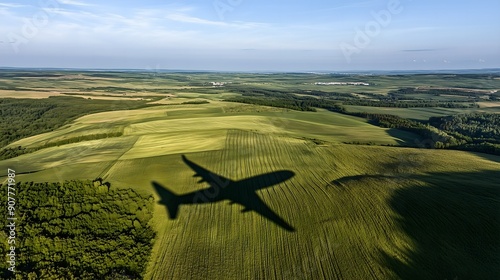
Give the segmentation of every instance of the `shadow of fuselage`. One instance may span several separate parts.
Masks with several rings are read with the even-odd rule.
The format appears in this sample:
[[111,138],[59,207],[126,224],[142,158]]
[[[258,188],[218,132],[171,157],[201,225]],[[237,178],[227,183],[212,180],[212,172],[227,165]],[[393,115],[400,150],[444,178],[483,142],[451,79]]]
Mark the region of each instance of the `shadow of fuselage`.
[[276,185],[285,181],[293,177],[295,173],[291,171],[279,171],[263,174],[238,181],[234,181],[223,177],[212,172],[196,164],[182,155],[183,162],[196,172],[194,176],[202,178],[198,183],[206,182],[211,186],[208,188],[181,195],[177,195],[157,182],[153,181],[152,184],[161,199],[160,203],[167,207],[170,219],[176,219],[180,205],[215,203],[226,200],[230,201],[231,204],[235,203],[244,206],[243,212],[254,211],[273,222],[277,225],[288,231],[296,230],[273,211],[261,200],[256,191]]

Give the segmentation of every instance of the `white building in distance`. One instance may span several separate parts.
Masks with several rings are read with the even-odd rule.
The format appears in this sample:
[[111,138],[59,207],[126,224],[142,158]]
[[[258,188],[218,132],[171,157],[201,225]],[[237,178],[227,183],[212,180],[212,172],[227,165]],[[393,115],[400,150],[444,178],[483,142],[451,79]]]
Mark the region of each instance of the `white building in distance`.
[[361,82],[316,82],[315,85],[346,85],[363,86],[367,86],[371,85],[369,83]]

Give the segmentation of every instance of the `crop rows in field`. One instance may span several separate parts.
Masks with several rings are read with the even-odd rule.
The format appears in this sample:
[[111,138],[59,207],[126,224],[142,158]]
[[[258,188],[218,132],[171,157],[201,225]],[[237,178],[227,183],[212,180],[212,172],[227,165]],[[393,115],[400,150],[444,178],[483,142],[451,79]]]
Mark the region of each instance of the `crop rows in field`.
[[[178,219],[161,222],[161,232],[150,269],[152,279],[250,278],[255,279],[297,279],[308,278],[313,279],[372,278],[383,277],[380,271],[380,265],[377,261],[379,252],[373,244],[391,237],[387,227],[392,227],[391,213],[385,211],[384,201],[387,196],[382,183],[375,179],[375,196],[367,189],[360,188],[353,192],[331,187],[328,182],[343,176],[335,173],[344,173],[342,164],[334,162],[337,156],[346,156],[344,145],[320,148],[307,141],[283,137],[277,137],[240,130],[229,130],[224,150],[187,155],[190,159],[218,174],[235,180],[239,180],[269,172],[281,170],[290,170],[296,174],[293,178],[278,185],[257,191],[258,195],[271,209],[294,227],[297,232],[290,233],[255,212],[242,213],[243,207],[222,202],[213,204],[181,206]],[[207,186],[196,184],[197,179],[183,174],[184,178],[175,181],[187,185],[186,189],[200,189]],[[166,211],[162,206],[156,211]],[[367,215],[368,210],[374,213]]]

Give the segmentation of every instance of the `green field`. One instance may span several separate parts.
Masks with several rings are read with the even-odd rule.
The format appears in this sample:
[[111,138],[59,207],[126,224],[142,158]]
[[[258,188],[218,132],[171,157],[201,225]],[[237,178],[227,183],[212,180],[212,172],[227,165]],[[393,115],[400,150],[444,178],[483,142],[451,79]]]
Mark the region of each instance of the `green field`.
[[479,108],[471,109],[440,108],[439,107],[433,108],[398,108],[376,107],[360,106],[346,105],[346,109],[350,112],[363,112],[381,114],[390,114],[399,116],[405,118],[424,121],[428,120],[431,117],[441,116],[445,116],[463,113],[477,112],[500,113],[500,107]]
[[[288,82],[308,87],[301,76],[274,77],[269,86],[269,75],[242,74],[238,77],[221,74],[156,74],[139,89],[142,78],[137,74],[109,73],[89,86],[77,72],[64,79],[1,78],[1,85],[19,86],[22,80],[26,87],[56,86],[75,91],[85,88],[117,87],[117,80],[123,87],[134,88],[144,97],[163,86],[176,97],[160,98],[168,103],[140,109],[103,112],[80,117],[57,129],[12,142],[9,147],[41,148],[32,152],[0,161],[1,170],[15,169],[19,181],[55,182],[101,178],[117,189],[131,188],[145,197],[152,195],[157,199],[151,224],[156,233],[155,242],[147,266],[145,279],[495,279],[500,273],[500,191],[496,178],[500,178],[500,156],[461,151],[408,148],[423,139],[409,132],[373,126],[366,119],[319,109],[315,113],[222,101],[230,92],[206,93],[214,89],[201,84],[213,81],[237,81],[269,88],[289,88]],[[276,185],[256,191],[259,198],[274,212],[296,230],[288,231],[274,221],[254,211],[245,211],[245,206],[227,201],[213,203],[180,205],[176,219],[171,218],[154,186],[158,184],[178,195],[209,188],[182,159],[181,155],[214,173],[236,181],[276,171],[293,172],[294,176]],[[387,91],[394,82],[394,89],[428,81],[430,85],[465,87],[474,79],[465,78],[454,84],[453,78],[442,80],[431,77],[418,76],[405,79],[391,76],[355,78],[360,81],[367,79],[385,85],[373,91]],[[392,108],[349,106],[349,110],[394,114],[413,119],[423,119],[455,113],[460,109],[426,108]],[[44,148],[46,144],[90,134],[118,132],[123,132],[121,136],[79,142]],[[192,99],[210,101],[206,104],[179,104]],[[498,85],[483,81],[477,85],[489,89]],[[257,184],[265,185],[274,178],[263,176]],[[127,96],[135,96],[129,89]]]
[[[314,145],[313,138],[330,144],[354,141],[362,143],[395,144],[413,141],[416,136],[406,132],[380,128],[369,124],[363,119],[325,111],[316,113],[287,111],[276,112],[268,111],[263,108],[262,112],[249,112],[244,109],[250,105],[228,104],[221,102],[209,104],[155,107],[137,110],[107,112],[90,115],[77,119],[71,124],[51,132],[27,138],[14,142],[9,146],[37,147],[63,139],[85,135],[89,133],[123,131],[123,135],[119,137],[88,141],[48,148],[3,161],[2,165],[20,165],[18,172],[24,173],[36,171],[54,175],[42,176],[38,173],[31,175],[30,180],[59,180],[66,177],[64,171],[73,172],[72,168],[61,168],[67,165],[104,165],[108,161],[114,162],[123,159],[145,158],[165,155],[196,152],[222,149],[228,131],[243,128],[247,131],[263,134],[287,137],[298,141],[309,142]],[[94,174],[81,173],[82,177],[89,176],[94,179],[101,172],[94,169]],[[233,108],[230,112],[224,113],[226,106]],[[64,170],[52,173],[51,168]]]

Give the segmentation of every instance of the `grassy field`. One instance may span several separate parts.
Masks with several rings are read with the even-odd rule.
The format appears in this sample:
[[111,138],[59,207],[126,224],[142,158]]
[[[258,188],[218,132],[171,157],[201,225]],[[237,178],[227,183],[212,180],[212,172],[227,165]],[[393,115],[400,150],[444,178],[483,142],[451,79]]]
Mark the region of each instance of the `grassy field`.
[[[484,107],[478,108],[474,108],[466,109],[462,108],[458,109],[452,108],[441,108],[437,107],[431,108],[398,108],[376,107],[345,105],[347,111],[352,112],[362,112],[382,114],[390,114],[399,116],[405,118],[417,120],[426,121],[431,117],[446,116],[463,113],[481,112],[494,113],[500,113],[500,106],[493,106],[493,104],[488,102]],[[485,106],[490,105],[489,108]]]
[[499,209],[499,191],[493,179],[500,175],[500,158],[456,151],[443,151],[341,144],[347,141],[376,141],[382,144],[394,144],[413,141],[411,134],[391,131],[370,125],[363,119],[322,111],[314,113],[261,108],[260,112],[253,111],[256,106],[233,104],[214,101],[210,104],[165,106],[128,111],[107,112],[85,116],[56,131],[18,141],[15,145],[37,146],[43,143],[92,131],[123,130],[123,136],[52,147],[0,162],[1,168],[14,168],[18,173],[18,180],[55,181],[101,177],[115,186],[132,187],[141,193],[157,195],[151,183],[156,182],[178,194],[204,189],[207,185],[197,183],[194,171],[182,162],[181,153],[192,161],[222,176],[237,180],[279,170],[294,171],[295,177],[276,186],[258,191],[258,196],[275,212],[295,228],[295,232],[289,232],[254,212],[244,212],[241,205],[224,202],[181,206],[177,219],[170,219],[164,205],[157,204],[153,221],[157,236],[146,279],[322,279],[410,279],[457,279],[467,278],[486,279],[498,274],[499,224],[498,215],[490,215]]
[[[493,182],[483,182],[480,176],[498,176],[498,164],[473,155],[456,152],[433,153],[418,150],[337,145],[329,147],[318,147],[259,134],[235,131],[230,134],[224,151],[188,155],[192,160],[209,167],[217,173],[237,179],[276,170],[291,170],[296,173],[295,177],[281,185],[259,192],[260,197],[296,228],[296,233],[289,233],[259,216],[252,213],[241,213],[242,206],[223,203],[200,206],[184,206],[177,220],[169,220],[163,207],[158,208],[157,222],[165,237],[158,240],[162,245],[154,252],[150,275],[152,279],[215,278],[325,279],[410,278],[481,278],[494,275],[497,261],[494,250],[484,252],[481,261],[473,259],[470,249],[479,250],[483,246],[497,246],[498,220],[493,216],[478,217],[498,207],[498,189]],[[148,173],[154,181],[161,182],[179,194],[199,189],[195,179],[189,177],[193,172],[183,165],[178,156],[163,157],[164,170],[174,171],[178,176],[161,175],[161,168],[156,161],[144,160],[140,172]],[[473,162],[491,171],[471,171],[466,162]],[[468,232],[447,232],[448,229],[456,230],[466,227]],[[130,163],[124,163],[119,170],[126,170]],[[437,206],[449,202],[453,207]],[[145,166],[156,166],[151,171]],[[491,200],[483,195],[493,195]],[[467,197],[475,197],[470,203]],[[116,177],[126,175],[124,171]]]
[[[10,142],[9,147],[35,148],[33,152],[0,161],[0,169],[16,169],[16,180],[42,182],[103,178],[115,188],[132,188],[142,195],[154,195],[157,202],[151,224],[157,233],[156,238],[145,279],[496,279],[500,272],[500,191],[496,178],[500,177],[500,156],[459,151],[404,148],[425,141],[412,133],[373,126],[365,119],[318,109],[316,113],[221,101],[237,94],[226,88],[213,88],[210,82],[224,82],[257,88],[295,92],[302,90],[323,90],[331,92],[386,94],[390,90],[406,87],[431,86],[495,90],[500,88],[500,80],[471,76],[441,75],[383,76],[282,74],[166,73],[152,70],[146,73],[120,72],[100,73],[57,72],[51,73],[24,72],[13,75],[0,72],[0,95],[40,98],[53,93],[77,94],[84,98],[149,99],[156,106],[132,110],[104,112],[83,116],[53,131]],[[290,179],[255,192],[262,202],[296,230],[290,232],[274,220],[230,201],[180,205],[177,218],[172,218],[154,187],[159,185],[179,195],[202,190],[209,187],[183,159],[182,154],[194,163],[218,175],[236,181],[283,170],[293,175]],[[497,112],[499,102],[485,101],[480,108],[462,109],[424,108],[389,108],[346,105],[347,110],[394,114],[417,120],[469,111]],[[36,149],[82,136],[118,132],[119,136]],[[316,86],[314,82],[369,82],[371,86]],[[267,185],[275,179],[272,175],[257,177],[255,185]],[[189,101],[209,101],[205,104],[181,104]]]
[[29,180],[42,181],[60,180],[74,173],[78,168],[78,179],[99,177],[103,171],[93,165],[108,166],[122,159],[146,158],[165,155],[222,149],[227,131],[242,128],[256,133],[286,136],[299,141],[309,142],[314,145],[313,138],[330,143],[337,143],[353,141],[395,145],[412,141],[417,137],[410,133],[381,128],[370,125],[363,119],[324,111],[315,113],[309,112],[298,112],[262,107],[259,113],[251,110],[257,106],[220,102],[211,104],[167,106],[135,110],[107,112],[87,115],[60,129],[20,140],[8,145],[12,147],[20,146],[34,148],[62,140],[89,134],[105,133],[123,131],[123,136],[82,142],[43,149],[1,162],[3,166],[16,165],[21,173],[41,171],[27,175]]
[[[391,136],[389,130],[376,127],[369,124],[364,119],[325,111],[314,112],[299,112],[273,108],[213,101],[209,104],[191,105],[176,105],[148,108],[136,110],[106,112],[84,116],[76,120],[71,124],[55,131],[23,139],[10,144],[9,147],[21,146],[26,147],[36,147],[49,143],[88,134],[110,133],[119,131],[123,131],[125,136],[134,135],[173,133],[192,131],[210,131],[244,127],[248,129],[265,133],[277,133],[298,136],[317,137],[326,141],[337,142],[351,141],[368,142],[366,136],[370,136],[370,141],[382,144],[396,144],[402,141],[409,141],[417,136],[402,131],[395,137]],[[353,128],[346,131],[345,128]]]

